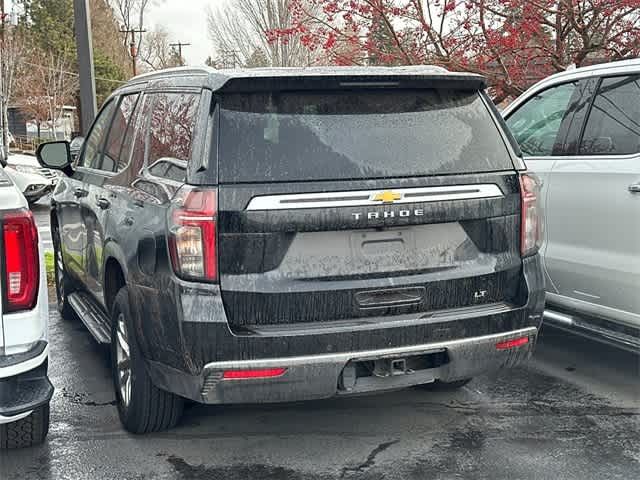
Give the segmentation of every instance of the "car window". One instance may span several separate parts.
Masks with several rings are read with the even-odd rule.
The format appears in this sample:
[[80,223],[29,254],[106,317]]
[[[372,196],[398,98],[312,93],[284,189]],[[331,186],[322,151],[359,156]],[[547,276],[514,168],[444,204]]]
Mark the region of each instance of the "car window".
[[173,180],[177,182],[186,182],[186,164],[182,165],[179,165],[175,163],[171,163],[167,170],[166,174],[166,178]]
[[131,122],[136,105],[138,100],[139,94],[135,94],[122,96],[115,111],[106,143],[103,157],[100,165],[100,169],[110,172],[122,171],[128,164],[131,151],[133,127]]
[[105,137],[115,106],[115,101],[111,100],[101,111],[94,122],[90,133],[85,142],[84,152],[78,166],[89,168],[97,168],[99,164],[102,153]]
[[149,171],[150,174],[154,176],[159,177],[161,178],[165,176],[169,164],[163,161],[159,161],[154,164],[154,165],[150,166]]
[[187,161],[190,157],[199,103],[200,95],[193,93],[159,93],[152,95],[154,99],[149,128],[150,135],[149,142],[149,151],[147,164],[151,165],[161,158]]
[[130,165],[125,174],[127,185],[131,184],[132,181],[139,176],[145,165],[145,156],[146,146],[149,135],[148,129],[149,117],[151,110],[152,99],[149,95],[145,95],[139,103],[137,119],[131,135],[132,148]]
[[640,75],[604,78],[596,95],[585,129],[579,151],[580,155],[596,155],[600,154],[615,155],[631,154],[640,152]]
[[507,149],[487,107],[477,92],[437,89],[407,90],[390,91],[261,92],[225,94],[221,100],[220,142],[220,180],[226,182],[291,181],[406,177],[442,174],[496,171],[512,169],[513,165]]
[[507,124],[511,130],[521,149],[524,156],[553,156],[556,142],[561,141],[558,134],[563,120],[569,111],[570,102],[577,88],[577,83],[573,82],[556,86],[543,91],[530,98],[506,119]]
[[160,159],[149,168],[149,173],[154,176],[161,178],[164,178],[178,182],[186,182],[186,170],[187,166],[186,162],[177,163],[173,160],[169,161]]

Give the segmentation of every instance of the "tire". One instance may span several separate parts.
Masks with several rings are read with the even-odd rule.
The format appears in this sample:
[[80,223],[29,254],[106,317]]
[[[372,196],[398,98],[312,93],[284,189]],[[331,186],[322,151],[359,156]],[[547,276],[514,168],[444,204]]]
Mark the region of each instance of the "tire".
[[10,423],[0,425],[0,450],[23,448],[34,446],[42,443],[48,434],[50,413],[49,402],[33,411],[30,415],[20,420]]
[[[111,343],[111,368],[119,416],[122,424],[127,431],[136,434],[142,434],[161,431],[174,427],[178,422],[182,414],[184,406],[184,399],[176,395],[157,388],[152,382],[147,372],[136,338],[130,310],[127,286],[122,288],[116,295],[112,310]],[[124,346],[128,346],[128,360]],[[127,377],[129,382],[127,387]]]
[[468,379],[464,379],[451,382],[442,382],[437,380],[431,383],[420,385],[416,387],[423,390],[432,391],[452,391],[457,390],[468,384],[472,379],[470,378]]
[[74,319],[75,313],[68,300],[68,297],[75,289],[74,285],[66,271],[62,254],[60,239],[59,229],[56,223],[52,229],[52,238],[54,249],[54,271],[56,295],[57,304],[57,308],[63,319]]

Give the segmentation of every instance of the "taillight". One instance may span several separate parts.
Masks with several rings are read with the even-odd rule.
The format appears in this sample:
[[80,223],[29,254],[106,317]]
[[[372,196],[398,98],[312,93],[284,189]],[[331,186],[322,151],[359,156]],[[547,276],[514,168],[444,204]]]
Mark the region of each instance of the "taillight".
[[526,337],[522,337],[498,343],[495,346],[497,350],[506,350],[519,347],[525,345],[529,343],[529,338],[525,336]]
[[217,208],[217,190],[200,188],[189,186],[184,186],[177,193],[172,202],[172,206],[169,212],[169,249],[172,266],[176,275],[184,279],[197,281],[214,282],[218,280],[217,257],[217,226],[216,222]]
[[36,226],[31,212],[26,209],[4,213],[0,220],[2,226],[3,284],[4,312],[13,312],[32,309],[36,305],[39,285],[39,266],[38,235]]
[[524,257],[534,254],[539,250],[542,240],[543,224],[539,201],[539,182],[535,176],[528,174],[521,174],[520,179],[521,209],[521,255]]

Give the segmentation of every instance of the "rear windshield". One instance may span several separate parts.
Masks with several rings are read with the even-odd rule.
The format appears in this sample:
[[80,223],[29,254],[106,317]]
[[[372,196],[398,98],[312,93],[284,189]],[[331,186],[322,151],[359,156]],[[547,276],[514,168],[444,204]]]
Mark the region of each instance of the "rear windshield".
[[428,175],[496,171],[513,168],[509,155],[487,108],[477,92],[442,90],[347,92],[343,91],[230,94],[222,98],[219,155],[220,182],[262,182],[409,177]]

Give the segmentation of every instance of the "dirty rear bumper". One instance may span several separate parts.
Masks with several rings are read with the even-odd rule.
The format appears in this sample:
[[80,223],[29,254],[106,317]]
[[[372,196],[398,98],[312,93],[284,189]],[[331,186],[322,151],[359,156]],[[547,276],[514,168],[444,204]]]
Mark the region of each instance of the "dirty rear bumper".
[[[474,377],[485,372],[514,366],[529,358],[534,351],[538,330],[535,326],[501,333],[410,346],[364,351],[277,358],[214,362],[206,365],[200,375],[189,375],[156,362],[148,361],[148,369],[155,384],[159,387],[196,401],[211,404],[285,402],[328,398],[334,396],[386,390],[439,381],[447,382]],[[342,377],[345,367],[354,363],[385,359],[401,359],[421,355],[427,355],[446,351],[447,362],[439,366],[386,377],[368,376],[357,378],[346,387]],[[223,372],[229,370],[250,370],[284,368],[284,374],[273,378],[251,379],[223,379]],[[528,338],[526,343],[509,349],[498,349],[495,345],[524,337]]]

